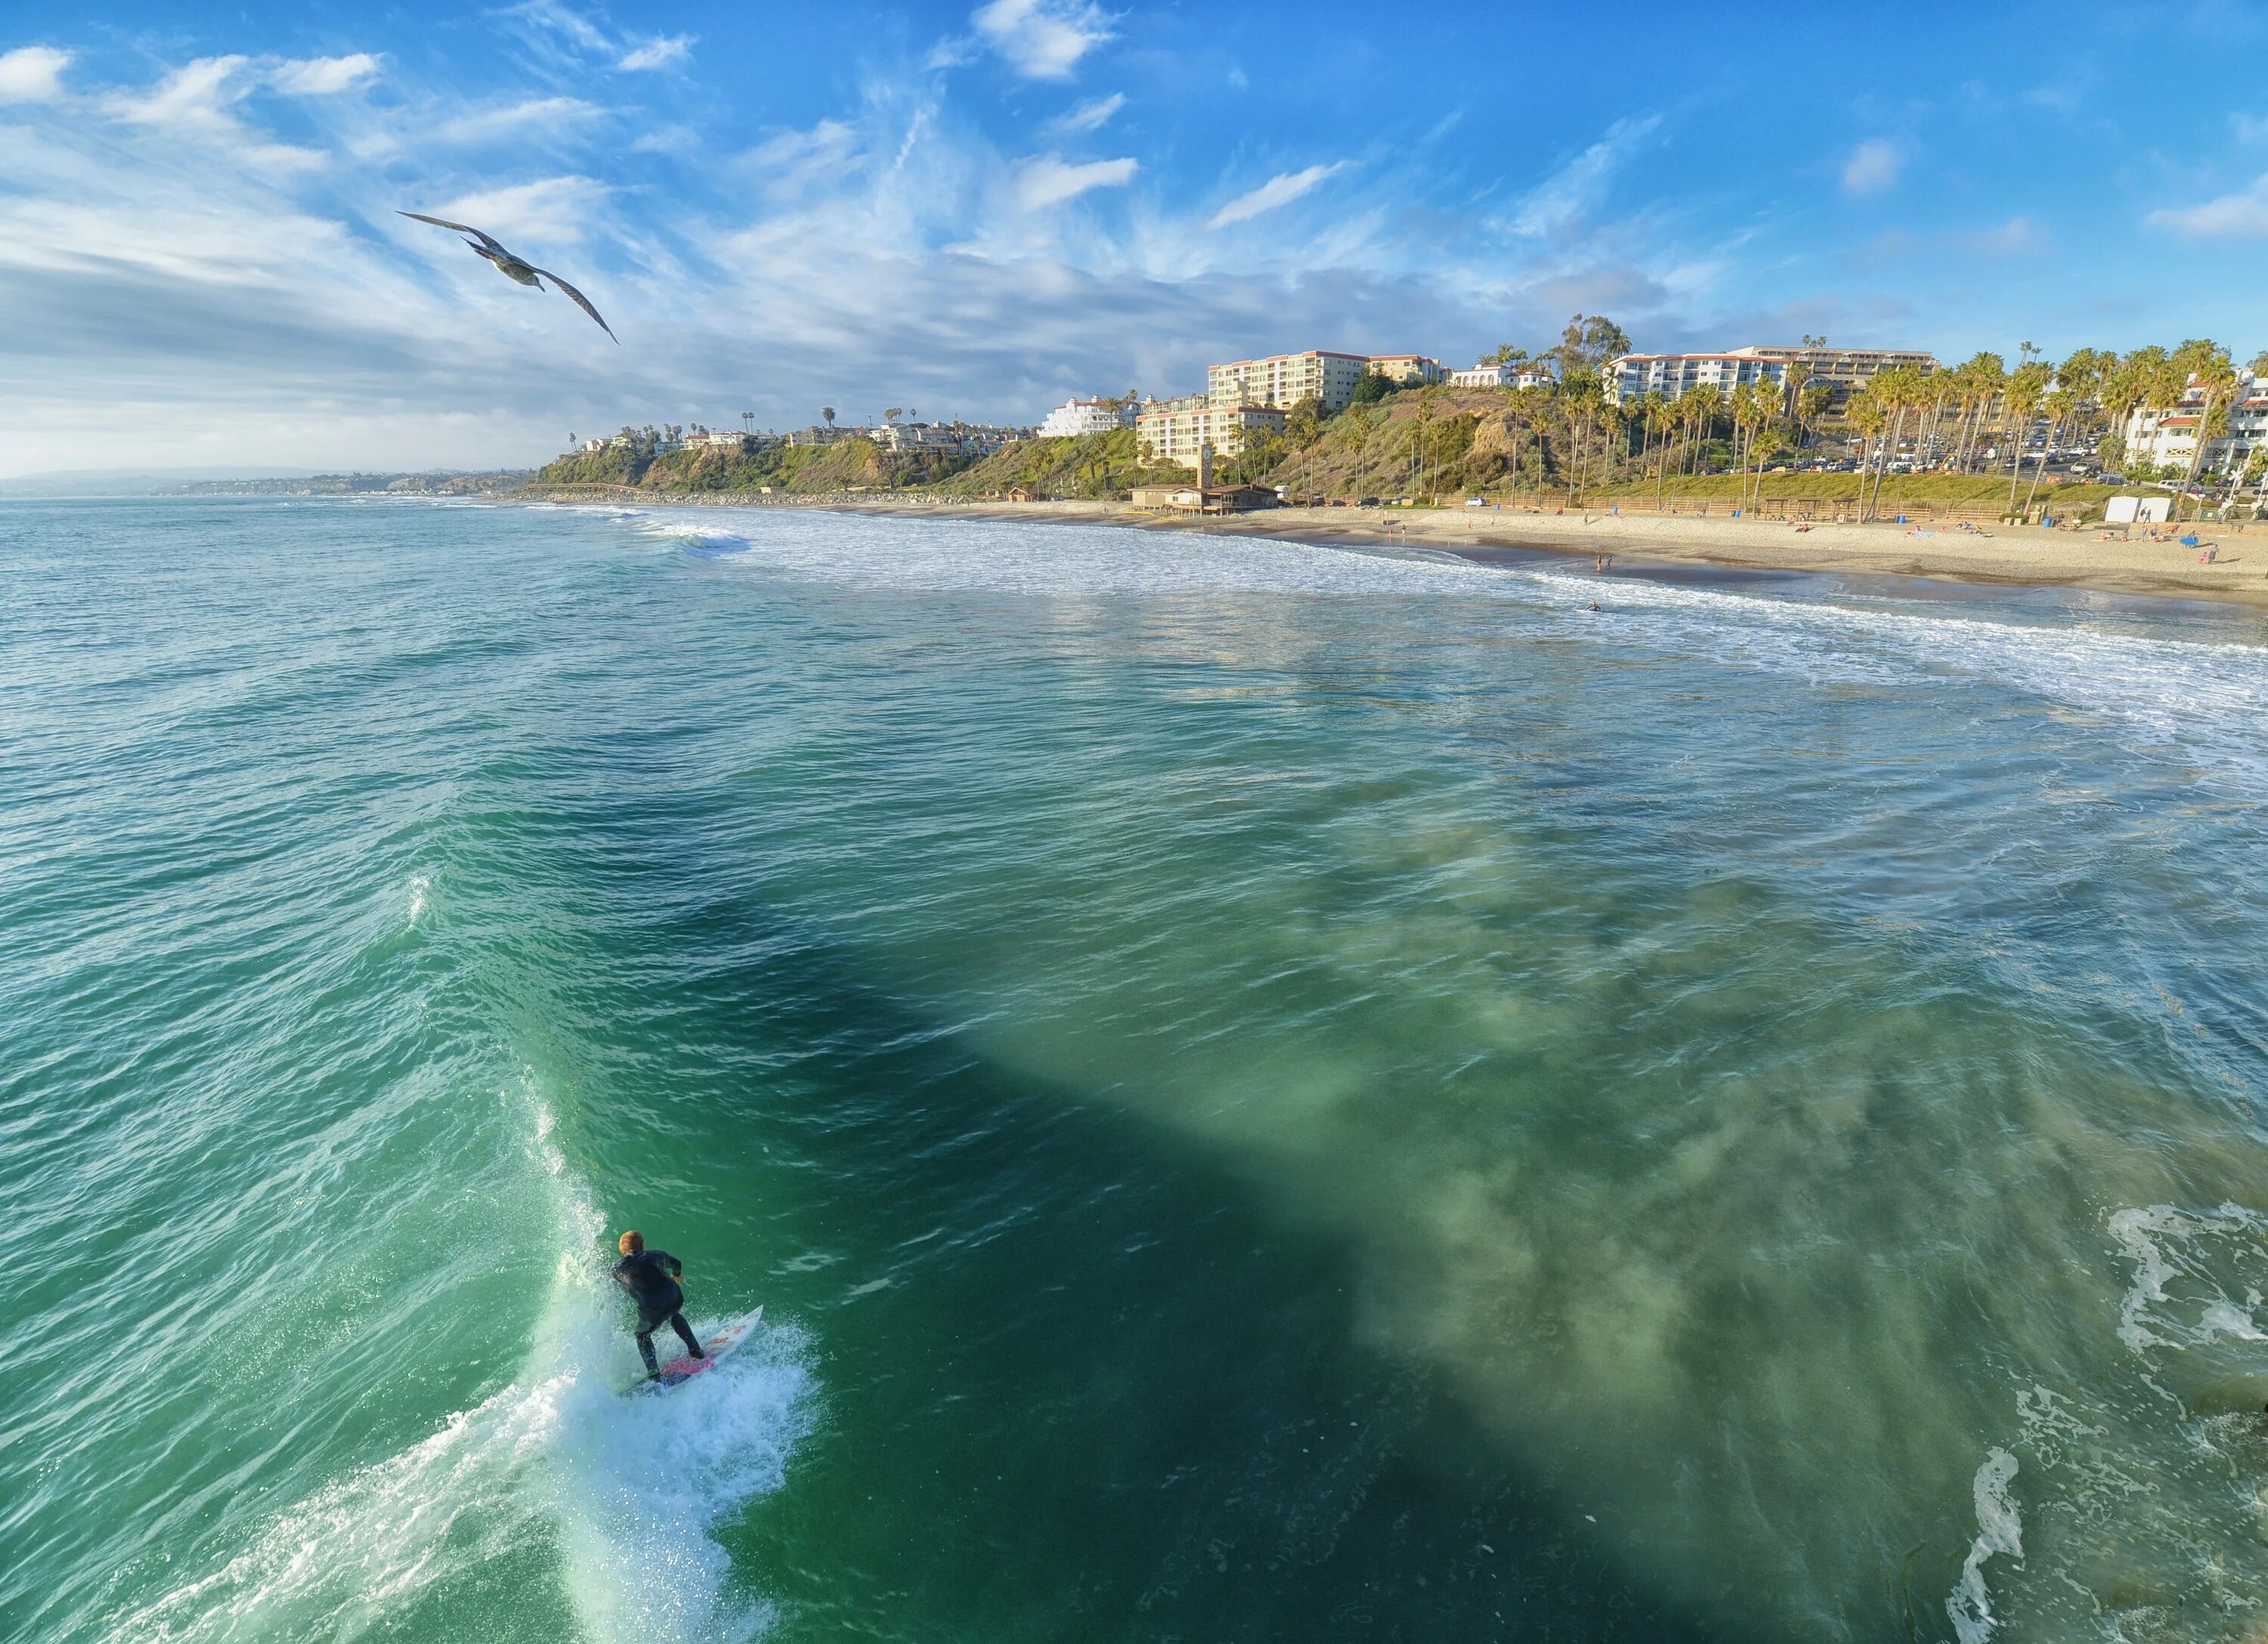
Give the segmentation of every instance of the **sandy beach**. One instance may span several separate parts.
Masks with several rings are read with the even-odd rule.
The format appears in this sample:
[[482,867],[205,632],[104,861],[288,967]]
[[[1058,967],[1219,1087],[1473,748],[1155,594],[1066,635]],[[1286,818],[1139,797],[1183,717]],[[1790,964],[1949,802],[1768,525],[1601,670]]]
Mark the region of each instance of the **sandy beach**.
[[[1057,501],[1016,503],[910,495],[788,498],[728,494],[651,493],[625,488],[602,499],[663,506],[780,506],[999,519],[1075,519],[1143,528],[1434,547],[1452,552],[1513,548],[1776,570],[1906,576],[1999,585],[2085,588],[2128,594],[2268,605],[2268,525],[2184,527],[2181,534],[2201,537],[2199,548],[2132,532],[2127,540],[2105,539],[2094,526],[2080,531],[1996,525],[1973,531],[1888,524],[1818,524],[1801,531],[1785,521],[1605,512],[1547,514],[1491,509],[1285,508],[1232,516],[1160,515],[1116,503]],[[553,492],[545,500],[592,502],[600,495]]]

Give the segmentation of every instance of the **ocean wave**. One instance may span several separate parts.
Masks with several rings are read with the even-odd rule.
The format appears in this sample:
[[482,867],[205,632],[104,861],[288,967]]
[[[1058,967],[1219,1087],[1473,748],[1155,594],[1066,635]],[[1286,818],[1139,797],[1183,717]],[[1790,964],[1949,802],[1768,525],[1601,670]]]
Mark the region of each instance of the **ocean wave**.
[[[441,1599],[492,1562],[548,1548],[557,1560],[581,1634],[593,1640],[670,1644],[752,1640],[773,1619],[773,1605],[743,1592],[715,1531],[758,1497],[780,1488],[796,1442],[808,1426],[813,1389],[803,1338],[791,1328],[769,1327],[711,1371],[662,1397],[639,1391],[636,1360],[608,1306],[612,1288],[593,1250],[601,1220],[553,1142],[550,1111],[535,1104],[529,1153],[557,1185],[563,1242],[552,1302],[523,1375],[471,1409],[451,1414],[430,1437],[324,1488],[274,1516],[249,1546],[221,1567],[117,1618],[103,1634],[105,1644],[205,1644],[247,1638],[356,1638],[388,1629],[421,1600]],[[693,1319],[704,1334],[725,1320]]]
[[1802,593],[1764,593],[1624,575],[1603,581],[1557,561],[1511,565],[1239,535],[1155,532],[1112,525],[1020,524],[799,512],[706,510],[701,522],[666,510],[641,517],[637,528],[756,573],[902,591],[984,591],[1041,597],[1308,596],[1473,599],[1502,603],[1550,623],[1549,636],[1791,675],[1810,685],[1895,688],[1929,679],[1965,681],[2000,692],[2003,702],[2043,701],[2116,723],[2146,749],[2172,751],[2254,789],[2268,782],[2268,758],[2252,728],[2268,713],[2268,646],[2166,634],[2110,631],[2066,613],[2007,611],[1990,615],[1882,597],[1854,597],[1826,583]]

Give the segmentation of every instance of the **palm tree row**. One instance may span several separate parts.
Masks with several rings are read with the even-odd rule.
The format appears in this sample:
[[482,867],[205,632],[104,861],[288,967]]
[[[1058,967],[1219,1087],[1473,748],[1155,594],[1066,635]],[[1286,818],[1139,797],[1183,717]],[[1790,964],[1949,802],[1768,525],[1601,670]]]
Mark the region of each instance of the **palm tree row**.
[[[2006,441],[2009,454],[2009,509],[2015,511],[2023,462],[2035,425],[2047,422],[2023,510],[2036,498],[2048,458],[2059,444],[2094,437],[2107,459],[2125,456],[2125,431],[2138,409],[2166,415],[2195,408],[2198,430],[2180,480],[2180,493],[2203,505],[2195,488],[2209,441],[2224,432],[2242,383],[2228,349],[2207,339],[2193,339],[2171,350],[2153,344],[2124,354],[2084,348],[2051,364],[2028,341],[2012,370],[1997,353],[1980,352],[1960,364],[1932,374],[1902,367],[1882,372],[1851,400],[1846,414],[1853,428],[1867,437],[1867,467],[1878,498],[1882,475],[1898,458],[1911,419],[1911,466],[1976,473],[1986,435]],[[2268,352],[2251,363],[2256,375],[2268,375]],[[2249,464],[2230,475],[2232,503]]]

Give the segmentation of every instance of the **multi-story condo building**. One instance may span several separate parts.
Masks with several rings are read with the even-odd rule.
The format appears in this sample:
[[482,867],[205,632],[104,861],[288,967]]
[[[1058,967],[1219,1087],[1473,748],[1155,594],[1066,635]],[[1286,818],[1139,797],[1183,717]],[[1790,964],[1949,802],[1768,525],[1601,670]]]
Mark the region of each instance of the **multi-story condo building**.
[[1101,400],[1086,400],[1073,399],[1050,411],[1037,430],[1041,437],[1062,437],[1108,433],[1133,424],[1136,415],[1135,407]]
[[1207,394],[1145,402],[1137,419],[1138,445],[1148,459],[1197,466],[1200,451],[1209,444],[1215,454],[1226,458],[1240,454],[1253,438],[1270,433],[1281,434],[1286,423],[1283,409],[1258,405],[1219,406]]
[[1691,388],[1709,386],[1723,392],[1759,380],[1785,383],[1790,365],[1800,362],[1805,366],[1805,383],[1823,385],[1834,391],[1834,404],[1839,404],[1884,370],[1896,366],[1914,366],[1926,372],[1939,369],[1935,356],[1922,351],[1883,349],[1874,350],[1749,345],[1722,353],[1621,356],[1602,368],[1609,401],[1616,404],[1655,392],[1673,400]]
[[1407,355],[1368,357],[1368,368],[1401,386],[1424,385],[1445,381],[1447,375],[1439,361],[1429,356]]
[[1652,355],[1625,355],[1602,367],[1607,401],[1617,406],[1656,393],[1671,400],[1694,388],[1710,387],[1727,394],[1734,388],[1757,381],[1785,382],[1786,361],[1747,353]]
[[1824,385],[1835,392],[1831,407],[1838,409],[1852,393],[1867,386],[1881,371],[1896,367],[1912,367],[1927,375],[1940,368],[1933,354],[1920,350],[1838,349],[1822,346],[1748,345],[1731,351],[1734,355],[1778,359],[1791,363],[1800,362],[1806,368],[1805,385]]
[[1402,386],[1445,381],[1446,374],[1437,360],[1417,355],[1377,356],[1321,350],[1214,364],[1208,369],[1207,400],[1214,407],[1225,408],[1246,405],[1287,409],[1312,397],[1326,415],[1342,410],[1351,402],[1356,385],[1366,373],[1376,371]]
[[1206,400],[1221,407],[1246,405],[1287,409],[1307,398],[1315,399],[1326,414],[1344,408],[1351,400],[1355,385],[1369,366],[1369,356],[1322,350],[1309,351],[1212,365],[1208,370]]
[[1539,362],[1530,360],[1510,363],[1482,363],[1472,368],[1451,371],[1447,380],[1454,385],[1469,387],[1526,388],[1546,385],[1556,380],[1549,367]]
[[[2198,425],[2204,408],[2203,391],[2192,386],[2183,393],[2181,402],[2169,408],[2137,407],[2130,415],[2124,435],[2129,460],[2187,471],[2198,451]],[[2203,459],[2197,464],[2200,473],[2242,466],[2256,450],[2268,444],[2268,380],[2248,371],[2239,372],[2238,398],[2228,407],[2227,431],[2206,439]]]

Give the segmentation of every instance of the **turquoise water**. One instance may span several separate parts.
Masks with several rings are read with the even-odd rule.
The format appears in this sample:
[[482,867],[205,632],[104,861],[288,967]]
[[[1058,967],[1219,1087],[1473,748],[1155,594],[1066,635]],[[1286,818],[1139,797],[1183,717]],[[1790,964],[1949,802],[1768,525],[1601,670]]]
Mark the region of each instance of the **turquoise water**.
[[[0,507],[0,1179],[18,1280],[0,1299],[0,1637],[75,1640],[572,1639],[2240,1640],[2268,1621],[2268,1026],[2257,963],[2268,945],[2268,635],[2253,614],[2066,597],[1396,559],[1288,544],[1065,525],[219,500]],[[766,1307],[755,1346],[666,1398],[622,1397],[636,1364],[603,1275],[623,1225],[682,1258],[697,1320]]]

